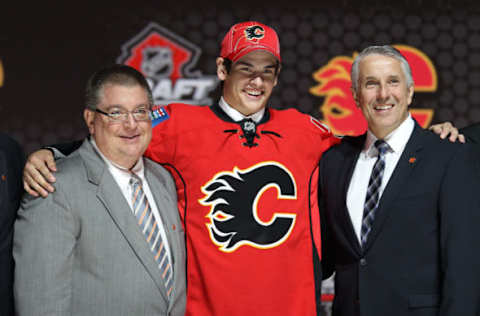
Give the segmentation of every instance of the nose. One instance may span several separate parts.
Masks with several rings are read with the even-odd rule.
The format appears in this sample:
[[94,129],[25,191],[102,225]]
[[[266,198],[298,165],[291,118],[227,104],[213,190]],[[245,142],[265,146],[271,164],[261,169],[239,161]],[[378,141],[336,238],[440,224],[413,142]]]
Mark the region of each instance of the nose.
[[125,125],[130,128],[135,128],[138,124],[138,123],[135,119],[133,115],[133,113],[129,112],[128,113],[127,119],[128,120],[124,121],[124,125]]
[[383,100],[383,101],[388,99],[389,93],[388,88],[384,85],[380,85],[378,89],[378,92],[377,97],[379,100]]
[[250,81],[252,83],[253,83],[257,86],[261,86],[263,83],[264,79],[260,73],[255,73],[252,77]]

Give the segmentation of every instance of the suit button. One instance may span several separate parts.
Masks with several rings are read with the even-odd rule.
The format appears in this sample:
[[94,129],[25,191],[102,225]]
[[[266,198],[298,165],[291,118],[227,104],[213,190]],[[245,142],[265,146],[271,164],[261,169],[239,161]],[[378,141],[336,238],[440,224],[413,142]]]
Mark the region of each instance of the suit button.
[[366,266],[367,264],[367,260],[365,258],[361,258],[360,261],[360,265],[362,266]]

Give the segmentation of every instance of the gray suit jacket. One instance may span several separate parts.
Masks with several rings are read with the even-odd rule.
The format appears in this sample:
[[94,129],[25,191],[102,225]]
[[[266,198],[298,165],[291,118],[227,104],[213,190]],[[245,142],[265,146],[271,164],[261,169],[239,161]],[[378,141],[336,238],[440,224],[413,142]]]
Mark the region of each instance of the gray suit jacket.
[[174,182],[166,170],[145,158],[145,175],[161,214],[174,262],[174,288],[172,298],[168,303],[164,286],[158,267],[129,206],[103,160],[95,151],[89,142],[85,141],[78,150],[59,162],[56,177],[56,191],[44,199],[24,196],[15,225],[14,244],[14,257],[16,265],[14,287],[15,304],[19,315],[166,315],[184,316],[185,308],[185,256],[184,233],[179,217]]

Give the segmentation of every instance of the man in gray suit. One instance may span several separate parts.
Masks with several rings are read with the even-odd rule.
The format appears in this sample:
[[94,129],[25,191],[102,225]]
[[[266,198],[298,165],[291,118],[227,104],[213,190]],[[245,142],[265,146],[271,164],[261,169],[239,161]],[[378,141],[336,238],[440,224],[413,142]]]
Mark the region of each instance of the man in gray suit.
[[87,85],[84,118],[91,134],[77,151],[58,163],[62,165],[56,175],[58,190],[44,199],[25,195],[15,224],[14,255],[16,265],[14,285],[15,302],[18,315],[185,315],[185,256],[184,233],[178,214],[175,186],[171,177],[164,168],[142,156],[151,138],[150,110],[152,103],[151,91],[143,76],[134,69],[121,64],[100,70],[93,75]]

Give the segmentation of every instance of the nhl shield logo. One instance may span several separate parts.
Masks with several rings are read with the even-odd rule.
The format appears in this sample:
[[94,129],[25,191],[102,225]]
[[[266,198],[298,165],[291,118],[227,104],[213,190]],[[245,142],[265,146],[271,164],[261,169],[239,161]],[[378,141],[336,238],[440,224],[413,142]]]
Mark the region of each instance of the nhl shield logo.
[[200,48],[156,23],[151,22],[139,33],[123,45],[121,49],[122,53],[116,62],[132,66],[144,74],[151,87],[155,103],[159,105],[164,105],[177,102],[201,105],[209,105],[213,102],[209,97],[209,93],[217,87],[218,81],[217,76],[205,76],[198,70],[192,70],[196,65],[201,52]]
[[157,46],[153,47],[147,47],[142,51],[143,59],[141,65],[141,70],[145,76],[158,80],[169,77],[173,74],[174,66],[172,56],[172,50],[168,47]]

